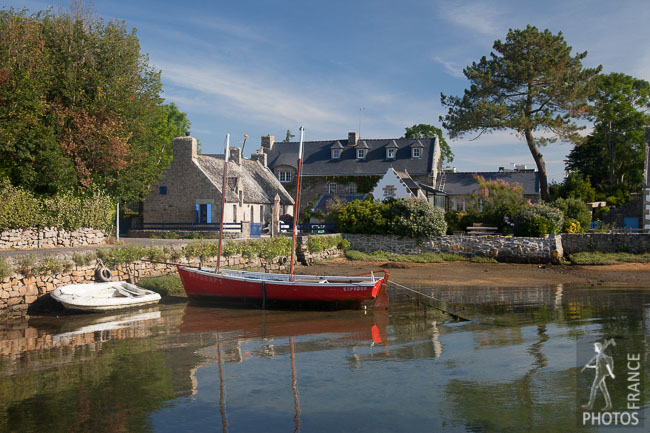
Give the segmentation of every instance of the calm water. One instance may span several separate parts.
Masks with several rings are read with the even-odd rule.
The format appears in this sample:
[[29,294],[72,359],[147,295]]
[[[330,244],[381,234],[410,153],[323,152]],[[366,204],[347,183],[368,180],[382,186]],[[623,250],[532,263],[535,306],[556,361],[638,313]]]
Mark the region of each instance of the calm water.
[[[29,322],[0,326],[0,431],[23,432],[182,432],[291,432],[409,432],[578,431],[596,369],[579,370],[594,356],[593,342],[615,339],[604,351],[612,359],[615,378],[605,380],[613,405],[609,413],[625,411],[630,392],[628,355],[640,354],[640,407],[648,407],[650,289],[571,288],[559,286],[545,289],[491,289],[423,290],[447,301],[464,305],[469,322],[456,322],[393,291],[391,307],[386,315],[363,311],[293,312],[204,308],[180,302],[128,313],[32,318]],[[642,408],[639,421],[648,425],[643,428],[589,426],[586,431],[650,431],[650,420],[644,421]],[[594,411],[606,404],[599,389]]]

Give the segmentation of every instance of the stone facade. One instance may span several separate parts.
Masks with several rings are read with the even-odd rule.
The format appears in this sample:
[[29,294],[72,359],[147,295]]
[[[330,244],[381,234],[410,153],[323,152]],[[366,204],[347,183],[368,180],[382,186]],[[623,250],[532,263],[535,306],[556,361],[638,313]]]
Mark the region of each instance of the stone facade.
[[638,254],[650,252],[650,234],[644,233],[583,233],[579,234],[562,234],[562,242],[565,254],[569,254],[586,251],[619,252],[626,252]]
[[53,228],[40,228],[16,229],[10,230],[0,233],[0,249],[28,249],[47,248],[88,246],[105,244],[107,240],[108,236],[104,231],[88,228],[81,228],[71,232],[51,227]]
[[351,243],[351,248],[364,252],[369,252],[380,250],[396,254],[445,253],[459,254],[467,257],[478,256],[490,257],[499,261],[529,263],[541,263],[558,262],[563,256],[562,240],[560,236],[547,238],[474,236],[442,236],[425,239],[408,238],[392,235],[373,235],[346,234],[342,235]]

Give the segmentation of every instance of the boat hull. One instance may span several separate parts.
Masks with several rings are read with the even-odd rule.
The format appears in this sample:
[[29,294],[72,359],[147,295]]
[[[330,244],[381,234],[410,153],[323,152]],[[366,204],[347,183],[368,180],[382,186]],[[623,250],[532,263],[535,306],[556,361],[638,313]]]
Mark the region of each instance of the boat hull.
[[289,281],[289,276],[282,274],[270,274],[234,271],[224,271],[216,274],[213,270],[199,270],[178,265],[178,269],[186,294],[190,299],[204,301],[238,301],[306,303],[347,303],[358,304],[364,301],[374,299],[383,282],[382,278],[331,277],[327,276],[318,277],[296,275],[294,281]]
[[[154,292],[132,285],[122,282],[108,282],[106,283],[84,284],[73,284],[60,287],[56,289],[51,293],[51,297],[63,305],[66,309],[70,310],[90,312],[97,312],[118,310],[155,304],[161,299],[160,295]],[[135,296],[115,296],[117,291],[127,289],[138,295]]]

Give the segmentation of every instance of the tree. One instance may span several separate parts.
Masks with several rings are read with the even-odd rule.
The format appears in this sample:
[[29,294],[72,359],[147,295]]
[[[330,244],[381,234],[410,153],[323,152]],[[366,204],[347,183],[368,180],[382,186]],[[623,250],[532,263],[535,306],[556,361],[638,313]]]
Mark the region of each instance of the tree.
[[579,142],[581,138],[577,131],[585,128],[576,124],[574,120],[587,115],[587,98],[593,91],[593,79],[602,68],[583,68],[581,61],[587,56],[586,52],[571,55],[571,49],[564,40],[561,32],[554,36],[548,29],[541,32],[535,27],[529,25],[523,30],[515,29],[508,32],[505,42],[495,40],[489,59],[485,57],[464,69],[464,74],[471,84],[462,97],[441,95],[442,105],[448,108],[448,113],[440,119],[452,138],[460,137],[470,132],[478,131],[479,135],[496,130],[513,130],[525,139],[539,172],[541,197],[544,201],[549,199],[546,169],[540,147],[559,138],[565,141]]
[[405,134],[403,138],[411,139],[428,138],[433,138],[437,136],[439,140],[441,151],[442,164],[450,163],[454,160],[454,155],[449,145],[443,137],[442,130],[432,125],[422,124],[418,124],[405,129]]
[[650,122],[650,116],[646,113],[650,108],[650,83],[621,73],[612,73],[598,77],[596,91],[591,98],[594,104],[593,112],[594,129],[585,142],[575,146],[568,156],[566,166],[568,170],[575,170],[586,176],[590,177],[599,193],[629,197],[629,193],[640,190],[642,182],[644,158],[644,126]]
[[584,177],[581,173],[573,171],[569,173],[562,183],[551,185],[551,199],[555,200],[559,198],[573,198],[582,200],[584,202],[594,202],[596,193],[594,187],[592,187],[589,176]]
[[142,199],[152,182],[156,180],[172,158],[171,139],[182,134],[189,128],[189,120],[173,104],[165,105],[161,97],[162,88],[160,73],[149,65],[147,56],[141,52],[135,29],[129,30],[123,22],[116,21],[104,22],[83,9],[83,4],[77,2],[72,11],[56,15],[48,11],[29,16],[24,11],[0,10],[0,178],[7,178],[11,183],[37,193],[49,195],[73,189],[81,194],[94,184],[122,201]]
[[291,133],[290,129],[287,129],[284,141],[282,141],[286,143],[291,141],[291,139],[295,137],[295,135]]

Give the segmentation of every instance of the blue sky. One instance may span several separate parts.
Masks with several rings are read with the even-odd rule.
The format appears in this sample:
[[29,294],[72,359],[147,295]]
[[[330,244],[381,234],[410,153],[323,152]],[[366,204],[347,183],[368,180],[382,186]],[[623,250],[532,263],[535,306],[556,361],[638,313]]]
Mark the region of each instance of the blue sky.
[[[150,64],[162,72],[165,99],[176,103],[192,122],[192,135],[200,139],[205,153],[221,153],[226,132],[230,132],[233,145],[241,144],[244,133],[249,135],[245,154],[259,148],[261,135],[271,134],[282,140],[288,128],[296,135],[300,124],[306,128],[306,140],[342,139],[357,129],[364,138],[396,138],[403,135],[405,127],[421,122],[439,126],[438,117],[444,113],[439,94],[461,95],[467,84],[461,69],[490,52],[495,39],[504,39],[509,28],[523,28],[528,24],[562,33],[574,52],[588,51],[585,66],[603,65],[604,72],[621,72],[650,81],[650,4],[647,0],[605,1],[456,1],[420,0],[236,1],[98,0],[93,3],[97,15],[105,19],[119,19],[136,28],[142,51],[150,55]],[[489,171],[514,163],[535,166],[524,140],[508,132],[496,132],[472,141],[468,139],[449,141],[456,156],[452,165],[463,171]],[[559,181],[564,177],[564,159],[572,145],[556,143],[542,149],[550,178]],[[69,8],[69,1],[4,1],[3,7],[26,7],[34,11],[53,6],[55,10]]]

